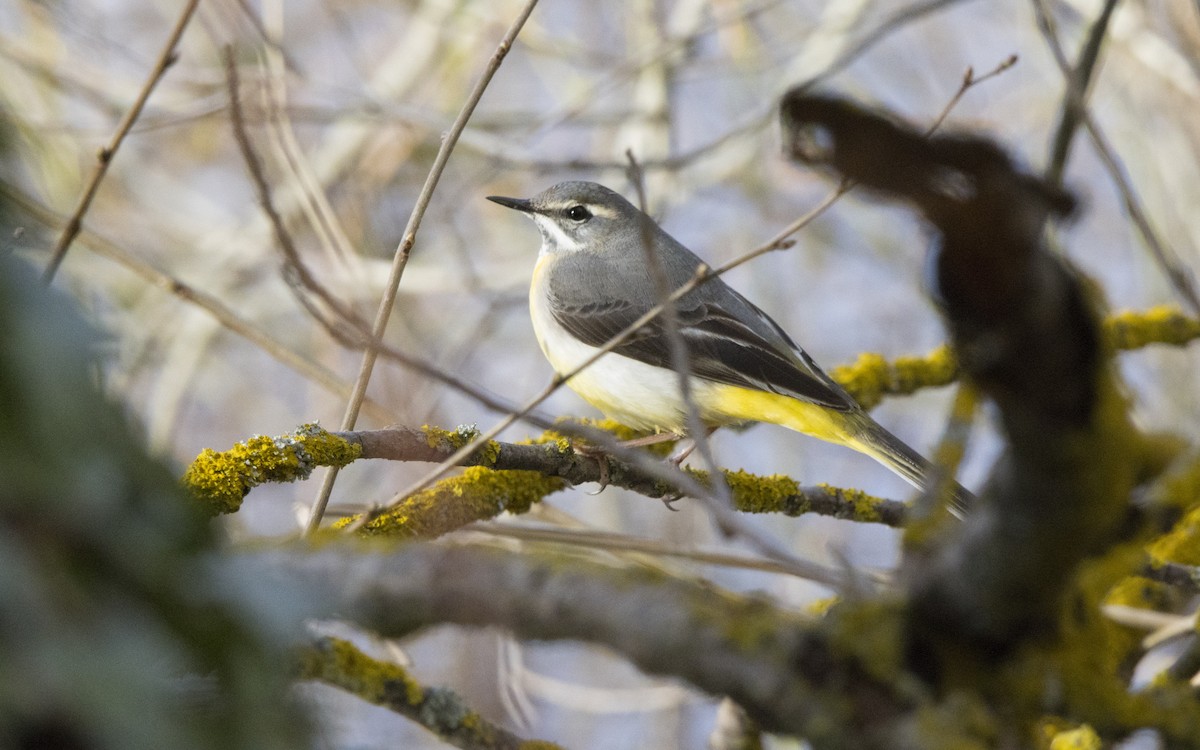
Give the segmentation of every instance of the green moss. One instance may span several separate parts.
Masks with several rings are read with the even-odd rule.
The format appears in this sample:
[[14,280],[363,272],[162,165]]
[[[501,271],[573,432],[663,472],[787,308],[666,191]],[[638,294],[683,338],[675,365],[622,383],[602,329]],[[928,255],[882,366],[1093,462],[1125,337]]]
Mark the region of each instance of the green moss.
[[201,452],[185,472],[183,483],[212,515],[237,512],[245,495],[254,487],[265,482],[289,482],[307,478],[319,466],[345,466],[361,456],[361,447],[324,430],[314,423],[303,425],[291,434],[277,437],[256,436],[221,453],[208,449]]

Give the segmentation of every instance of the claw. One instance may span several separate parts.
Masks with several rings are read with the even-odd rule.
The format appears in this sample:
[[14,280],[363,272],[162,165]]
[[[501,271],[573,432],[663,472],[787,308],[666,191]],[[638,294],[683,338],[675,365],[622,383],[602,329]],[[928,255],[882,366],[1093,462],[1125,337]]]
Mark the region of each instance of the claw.
[[610,467],[609,458],[606,454],[598,453],[591,457],[597,461],[599,472],[598,482],[599,486],[594,492],[586,493],[591,496],[595,496],[600,494],[609,486],[610,476]]
[[661,498],[662,502],[667,509],[673,512],[677,512],[680,510],[672,505],[683,497],[683,493],[674,493],[674,494]]
[[592,496],[598,495],[606,489],[610,482],[610,466],[608,454],[600,448],[584,443],[578,443],[572,442],[572,449],[575,453],[597,461],[599,473],[598,481],[599,488],[593,492],[585,493]]

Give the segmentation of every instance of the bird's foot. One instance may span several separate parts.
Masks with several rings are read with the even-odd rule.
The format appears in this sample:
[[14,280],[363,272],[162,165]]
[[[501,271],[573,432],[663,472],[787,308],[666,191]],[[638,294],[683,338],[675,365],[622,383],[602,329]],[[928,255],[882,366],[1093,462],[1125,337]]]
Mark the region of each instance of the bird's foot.
[[578,454],[596,461],[598,466],[598,475],[597,482],[599,486],[595,491],[586,493],[592,496],[598,495],[606,489],[610,482],[610,456],[604,449],[587,443],[580,443],[572,442],[571,446],[573,451]]

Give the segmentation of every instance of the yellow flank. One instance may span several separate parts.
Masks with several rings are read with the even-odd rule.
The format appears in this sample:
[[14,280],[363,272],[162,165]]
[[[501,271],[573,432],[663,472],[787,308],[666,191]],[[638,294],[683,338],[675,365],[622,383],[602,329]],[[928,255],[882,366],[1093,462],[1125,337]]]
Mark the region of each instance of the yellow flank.
[[859,450],[858,443],[848,431],[843,413],[781,394],[729,385],[713,385],[706,388],[697,389],[697,404],[705,421],[715,424],[727,424],[750,421],[773,423],[836,444],[849,446]]

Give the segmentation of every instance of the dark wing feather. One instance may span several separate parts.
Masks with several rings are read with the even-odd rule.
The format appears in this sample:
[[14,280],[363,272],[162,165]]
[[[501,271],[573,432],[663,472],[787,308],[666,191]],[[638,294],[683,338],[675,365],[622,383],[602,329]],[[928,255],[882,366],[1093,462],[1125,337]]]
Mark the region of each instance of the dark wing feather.
[[[762,311],[726,287],[743,309],[743,317],[732,314],[706,300],[686,296],[678,303],[677,312],[681,334],[687,346],[691,374],[725,384],[775,392],[842,411],[857,408],[849,396],[835,383]],[[569,306],[551,294],[550,307],[555,319],[570,333],[591,346],[601,346],[637,320],[645,311],[626,300],[610,299]],[[669,342],[660,316],[614,348],[613,352],[648,364],[671,368]]]

